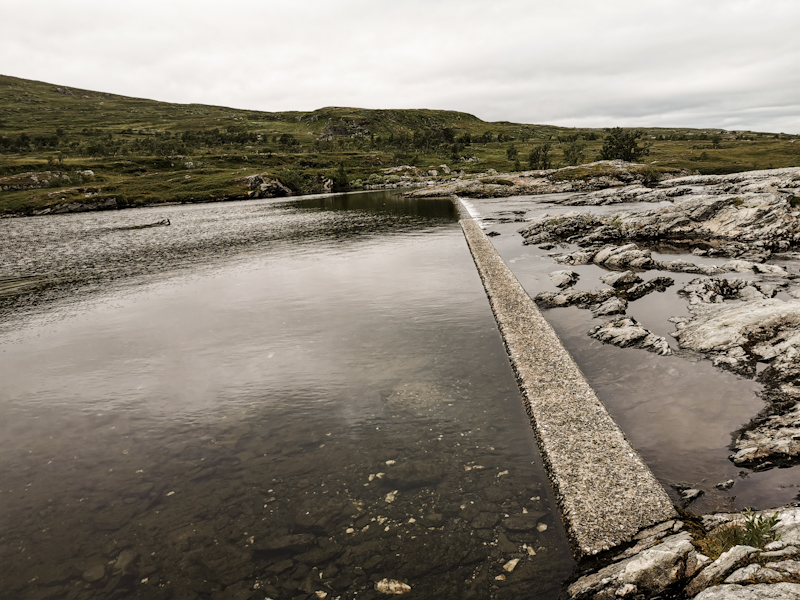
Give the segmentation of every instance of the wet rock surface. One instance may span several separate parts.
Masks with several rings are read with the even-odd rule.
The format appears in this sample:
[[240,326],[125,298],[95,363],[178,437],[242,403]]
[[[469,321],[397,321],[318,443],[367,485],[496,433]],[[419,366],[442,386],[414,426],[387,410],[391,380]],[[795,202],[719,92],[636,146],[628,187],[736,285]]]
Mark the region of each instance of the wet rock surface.
[[579,279],[579,275],[573,271],[569,270],[552,271],[549,276],[554,285],[559,288],[569,287],[575,284]]
[[[561,198],[558,204],[595,205],[662,202],[659,208],[641,208],[617,214],[570,213],[535,217],[521,232],[525,244],[556,243],[578,244],[578,249],[552,255],[555,262],[569,266],[596,265],[614,271],[631,271],[631,275],[610,273],[602,281],[620,291],[579,292],[573,288],[563,292],[542,292],[535,297],[543,308],[574,306],[592,310],[595,316],[624,315],[629,305],[654,286],[665,290],[669,278],[630,284],[638,271],[653,270],[704,275],[684,286],[680,293],[689,300],[690,316],[673,316],[677,331],[673,333],[681,348],[708,356],[714,364],[765,384],[766,409],[736,434],[731,459],[738,465],[761,469],[796,464],[800,456],[796,385],[800,370],[800,309],[797,300],[775,297],[795,276],[786,271],[787,260],[794,260],[795,231],[800,227],[797,195],[800,190],[800,167],[722,176],[692,177],[662,181],[656,190],[635,186]],[[591,336],[608,343],[630,346],[628,333],[637,339],[646,339],[643,331],[605,325],[594,327]],[[655,255],[649,247],[667,241],[703,260],[670,259]],[[727,277],[731,273],[744,273],[748,279]],[[715,257],[728,257],[728,261],[708,262]],[[764,262],[774,256],[777,264]],[[666,339],[660,347],[669,349]],[[626,301],[610,300],[614,296]]]
[[663,355],[673,354],[665,337],[654,335],[631,317],[622,317],[597,326],[588,332],[589,336],[606,343],[621,347],[631,347],[640,348]]
[[615,286],[612,290],[604,289],[589,291],[577,290],[571,287],[558,292],[541,292],[534,297],[537,304],[544,308],[550,308],[572,306],[592,310],[595,316],[601,316],[615,314],[624,314],[629,302],[637,300],[654,291],[662,292],[674,284],[674,280],[668,277],[659,276],[647,281],[642,281],[637,277],[610,279]]

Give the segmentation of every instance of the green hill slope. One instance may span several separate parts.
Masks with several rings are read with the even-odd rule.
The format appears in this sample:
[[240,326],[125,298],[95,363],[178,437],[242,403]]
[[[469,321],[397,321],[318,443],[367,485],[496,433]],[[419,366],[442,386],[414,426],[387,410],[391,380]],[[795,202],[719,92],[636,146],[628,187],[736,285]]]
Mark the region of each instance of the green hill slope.
[[[467,173],[527,169],[530,150],[549,143],[554,167],[576,160],[567,150],[583,149],[577,157],[585,162],[595,159],[606,131],[599,129],[576,129],[509,123],[488,123],[466,113],[432,110],[376,110],[330,107],[308,112],[263,112],[194,104],[173,104],[72,88],[0,75],[0,213],[30,213],[50,207],[91,203],[118,207],[163,202],[190,202],[286,193],[310,193],[328,189],[390,184],[400,178],[386,170],[399,165],[414,165],[419,170],[409,172],[412,179],[444,164]],[[721,172],[800,164],[800,143],[794,137],[771,134],[682,129],[644,129],[645,138],[652,146],[647,161],[662,169]],[[246,176],[263,174],[256,182]],[[267,191],[257,186],[268,181]]]

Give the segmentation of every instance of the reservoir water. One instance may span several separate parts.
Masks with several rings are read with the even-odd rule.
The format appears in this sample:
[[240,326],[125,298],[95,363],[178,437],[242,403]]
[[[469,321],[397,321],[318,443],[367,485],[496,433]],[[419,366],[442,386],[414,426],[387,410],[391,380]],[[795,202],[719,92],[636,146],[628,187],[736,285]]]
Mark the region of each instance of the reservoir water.
[[[379,598],[386,586],[410,585],[409,598],[553,598],[574,566],[504,348],[450,201],[410,201],[385,193],[155,208],[0,220],[0,275],[17,286],[0,300],[0,599],[176,598],[187,599]],[[171,226],[140,228],[168,217]]]

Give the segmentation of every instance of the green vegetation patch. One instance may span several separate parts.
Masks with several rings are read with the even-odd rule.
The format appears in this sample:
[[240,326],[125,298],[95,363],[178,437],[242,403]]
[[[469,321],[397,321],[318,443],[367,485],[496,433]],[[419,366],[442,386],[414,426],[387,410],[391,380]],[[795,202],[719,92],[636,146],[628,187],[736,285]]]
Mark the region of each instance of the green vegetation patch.
[[[544,170],[593,161],[623,152],[633,152],[656,175],[681,172],[718,173],[800,165],[800,137],[767,133],[676,128],[610,129],[572,128],[504,122],[488,123],[464,112],[431,110],[374,110],[328,107],[309,112],[261,112],[195,104],[173,104],[0,76],[0,178],[52,172],[67,173],[72,182],[55,181],[22,189],[0,183],[0,214],[34,212],[93,193],[95,198],[116,196],[121,206],[168,202],[191,202],[227,198],[248,198],[251,191],[236,181],[255,173],[279,181],[296,195],[330,190],[361,189],[368,185],[412,183],[417,176],[405,173],[386,176],[386,168],[413,164],[421,173],[447,164],[454,173],[484,174],[493,169],[501,174],[527,167]],[[581,166],[552,174],[554,181],[585,180],[618,174],[609,166]],[[78,182],[74,174],[88,169],[96,173],[95,190],[84,190],[88,182]],[[508,179],[490,178],[488,184],[511,185]],[[67,190],[62,195],[48,193],[61,189]]]

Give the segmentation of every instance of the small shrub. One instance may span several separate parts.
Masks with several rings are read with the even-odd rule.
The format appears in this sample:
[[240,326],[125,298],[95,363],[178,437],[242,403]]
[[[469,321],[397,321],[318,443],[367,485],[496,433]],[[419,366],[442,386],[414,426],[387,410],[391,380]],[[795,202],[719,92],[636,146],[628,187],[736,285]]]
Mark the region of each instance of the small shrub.
[[604,143],[599,155],[601,160],[609,160],[620,159],[627,162],[634,162],[641,157],[650,153],[650,144],[646,143],[640,147],[637,141],[643,137],[642,131],[634,130],[625,130],[619,127],[616,127],[611,129],[605,138]]
[[800,204],[800,197],[796,196],[794,196],[789,199],[789,203],[792,208],[797,208]]
[[742,206],[744,204],[744,200],[738,197],[733,199],[733,204],[738,207],[738,206]]
[[529,154],[528,160],[530,169],[535,170],[539,169],[544,170],[550,169],[552,164],[550,153],[552,147],[550,143],[544,143],[542,145],[532,148]]
[[584,152],[586,148],[586,144],[576,140],[573,140],[563,147],[562,151],[563,151],[565,162],[569,165],[577,165],[584,159]]

